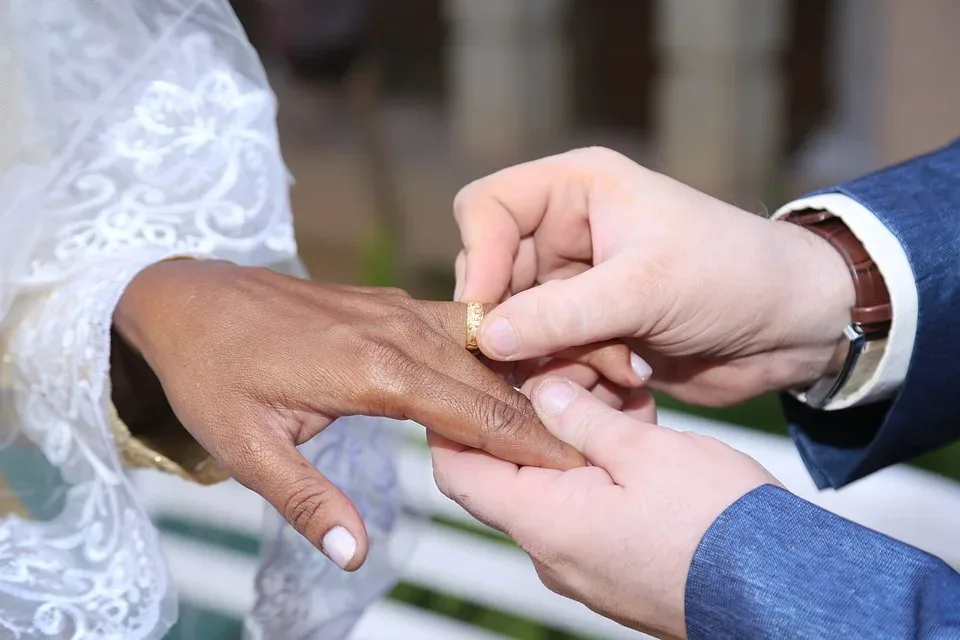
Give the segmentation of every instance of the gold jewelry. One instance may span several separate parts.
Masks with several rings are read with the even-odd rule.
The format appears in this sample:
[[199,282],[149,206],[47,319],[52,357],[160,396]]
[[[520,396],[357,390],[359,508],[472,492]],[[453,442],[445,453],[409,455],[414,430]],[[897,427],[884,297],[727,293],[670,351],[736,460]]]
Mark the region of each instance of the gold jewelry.
[[477,341],[477,334],[484,317],[484,310],[482,304],[474,302],[468,302],[466,305],[466,349],[472,353],[476,353],[480,352]]

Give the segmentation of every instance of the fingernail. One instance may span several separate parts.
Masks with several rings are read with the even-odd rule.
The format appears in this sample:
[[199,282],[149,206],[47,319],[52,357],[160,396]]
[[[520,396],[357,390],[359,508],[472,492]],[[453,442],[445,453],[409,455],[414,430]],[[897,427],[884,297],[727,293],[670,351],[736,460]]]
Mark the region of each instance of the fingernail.
[[652,374],[652,367],[638,355],[631,353],[631,366],[636,375],[643,380],[648,380]]
[[550,417],[557,417],[569,406],[576,396],[576,390],[571,383],[564,380],[557,380],[543,385],[538,392],[536,400],[538,406],[542,413]]
[[345,569],[356,554],[357,546],[356,540],[346,528],[338,525],[329,530],[324,536],[322,542],[322,548],[325,554],[341,569]]
[[512,322],[506,318],[501,317],[494,320],[484,328],[484,341],[487,347],[492,350],[494,354],[503,357],[509,357],[517,354],[520,350],[520,342],[515,328]]

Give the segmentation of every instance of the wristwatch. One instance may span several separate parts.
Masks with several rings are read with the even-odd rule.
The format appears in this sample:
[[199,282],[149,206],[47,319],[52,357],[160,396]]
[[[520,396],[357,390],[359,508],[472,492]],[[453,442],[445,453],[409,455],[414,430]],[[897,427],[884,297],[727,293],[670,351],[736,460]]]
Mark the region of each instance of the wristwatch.
[[825,376],[805,390],[795,392],[796,398],[815,409],[823,409],[846,388],[858,389],[874,374],[885,348],[892,319],[890,295],[879,269],[860,241],[840,218],[825,210],[805,209],[789,213],[781,219],[798,225],[822,237],[838,251],[848,266],[855,287],[855,304],[851,311],[851,323],[844,329],[843,339],[838,348],[847,352],[837,374]]

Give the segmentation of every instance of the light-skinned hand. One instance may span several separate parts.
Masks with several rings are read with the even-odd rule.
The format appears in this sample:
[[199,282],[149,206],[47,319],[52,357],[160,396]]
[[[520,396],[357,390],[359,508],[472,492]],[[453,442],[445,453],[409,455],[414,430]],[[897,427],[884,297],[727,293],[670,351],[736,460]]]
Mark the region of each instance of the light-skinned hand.
[[470,184],[457,195],[454,208],[464,247],[457,261],[457,299],[503,303],[486,317],[479,334],[479,345],[488,358],[512,363],[613,339],[622,339],[653,369],[651,387],[663,389],[682,400],[707,405],[730,405],[764,392],[809,384],[837,365],[835,353],[854,301],[853,283],[842,258],[825,240],[795,225],[758,217],[647,169],[608,149],[581,149],[509,168]]
[[725,509],[754,488],[778,481],[754,460],[712,438],[653,425],[655,411],[649,397],[643,410],[647,421],[637,420],[614,410],[582,388],[562,378],[547,375],[533,386],[532,396],[537,413],[551,432],[580,451],[594,465],[562,471],[519,466],[430,434],[435,480],[442,491],[481,521],[510,536],[530,555],[544,584],[556,592],[582,602],[594,610],[627,626],[665,638],[685,638],[684,596],[687,577],[695,551],[708,528]]

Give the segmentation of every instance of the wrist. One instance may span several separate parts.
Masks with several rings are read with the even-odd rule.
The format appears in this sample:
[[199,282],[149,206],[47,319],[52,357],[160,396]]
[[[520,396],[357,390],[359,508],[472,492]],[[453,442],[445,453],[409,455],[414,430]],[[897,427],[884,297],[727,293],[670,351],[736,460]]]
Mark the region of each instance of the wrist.
[[783,328],[772,377],[780,390],[806,387],[819,379],[839,371],[846,357],[847,343],[843,336],[844,329],[851,323],[851,311],[857,302],[853,277],[842,255],[826,239],[794,223],[777,221],[773,224],[784,248],[781,255],[785,261],[785,275],[778,321]]
[[180,337],[184,313],[183,302],[189,302],[197,290],[198,271],[216,265],[230,264],[217,261],[196,261],[186,258],[176,258],[152,264],[144,269],[131,280],[121,297],[113,314],[113,328],[122,340],[156,370],[156,355],[162,353],[169,341]]
[[[159,362],[154,356],[170,350],[168,340],[180,338],[182,331],[170,322],[181,315],[175,299],[169,296],[176,289],[183,289],[182,285],[169,286],[176,270],[200,263],[179,262],[175,259],[152,264],[141,271],[128,285],[114,311],[110,355],[111,396],[116,418],[114,436],[125,465],[136,468],[152,468],[203,484],[219,482],[228,477],[180,421],[169,401],[158,371]],[[175,271],[167,267],[172,263],[178,265]]]
[[113,329],[118,339],[118,343],[129,349],[135,355],[147,360],[153,324],[158,320],[159,312],[158,306],[161,288],[157,286],[164,276],[165,262],[159,262],[148,266],[138,273],[128,284],[120,298],[113,315]]

